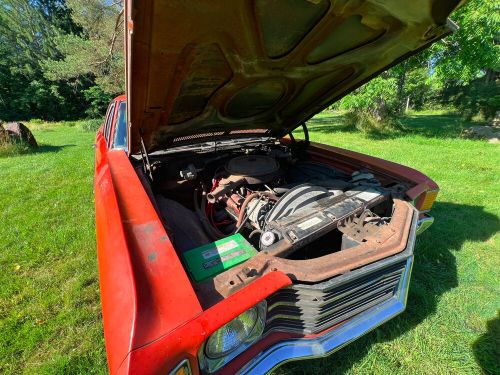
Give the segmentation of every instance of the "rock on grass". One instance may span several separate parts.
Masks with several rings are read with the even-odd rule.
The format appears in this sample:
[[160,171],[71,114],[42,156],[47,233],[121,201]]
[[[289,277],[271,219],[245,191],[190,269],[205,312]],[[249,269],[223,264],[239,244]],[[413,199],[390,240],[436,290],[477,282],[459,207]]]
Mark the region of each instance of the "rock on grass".
[[[5,124],[0,132],[0,141],[13,143],[16,142],[24,143],[28,145],[33,148],[38,147],[37,141],[29,129],[23,124],[19,122],[11,122]],[[8,135],[5,138],[5,132]]]

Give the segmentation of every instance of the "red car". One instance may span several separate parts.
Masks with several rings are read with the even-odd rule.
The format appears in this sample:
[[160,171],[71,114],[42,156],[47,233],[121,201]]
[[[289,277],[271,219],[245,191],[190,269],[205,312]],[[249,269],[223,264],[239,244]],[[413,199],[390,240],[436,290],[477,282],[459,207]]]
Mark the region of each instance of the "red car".
[[[450,32],[452,25],[447,19],[458,0],[305,1],[258,0],[251,2],[128,0],[125,7],[127,95],[115,98],[97,135],[95,162],[95,198],[98,253],[103,319],[109,369],[112,374],[160,374],[265,373],[287,361],[326,356],[405,310],[416,236],[434,221],[428,214],[439,190],[430,178],[410,168],[351,151],[308,141],[307,119],[392,65],[414,54]],[[291,133],[301,126],[304,140]]]

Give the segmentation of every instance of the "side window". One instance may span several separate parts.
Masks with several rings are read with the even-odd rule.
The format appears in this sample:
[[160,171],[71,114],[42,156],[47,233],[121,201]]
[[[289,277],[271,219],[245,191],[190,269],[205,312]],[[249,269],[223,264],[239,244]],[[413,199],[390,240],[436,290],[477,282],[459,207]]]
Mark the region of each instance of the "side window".
[[113,101],[110,107],[104,130],[104,135],[108,145],[109,145],[109,141],[110,133],[112,126],[113,117],[114,117],[115,102]]
[[112,101],[109,105],[107,109],[107,110],[104,121],[103,134],[106,135],[108,127],[108,123],[109,117],[113,107],[114,101]]
[[126,102],[122,101],[119,105],[118,109],[117,122],[116,120],[114,135],[112,147],[117,148],[127,149],[127,135]]

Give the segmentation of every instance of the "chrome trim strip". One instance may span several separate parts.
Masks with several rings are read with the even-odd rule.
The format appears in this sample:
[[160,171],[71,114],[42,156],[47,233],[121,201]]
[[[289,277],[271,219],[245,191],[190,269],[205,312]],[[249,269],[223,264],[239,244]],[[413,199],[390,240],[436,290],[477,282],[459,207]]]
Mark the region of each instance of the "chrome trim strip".
[[329,355],[396,316],[405,310],[409,284],[413,262],[413,255],[407,261],[404,273],[402,277],[395,296],[381,304],[358,315],[345,323],[321,336],[310,338],[306,338],[292,339],[280,342],[266,349],[260,353],[243,367],[238,373],[241,374],[265,374],[280,365],[290,361],[324,357]]
[[434,222],[434,218],[431,216],[426,215],[425,217],[418,219],[417,224],[416,234],[419,235],[429,228]]

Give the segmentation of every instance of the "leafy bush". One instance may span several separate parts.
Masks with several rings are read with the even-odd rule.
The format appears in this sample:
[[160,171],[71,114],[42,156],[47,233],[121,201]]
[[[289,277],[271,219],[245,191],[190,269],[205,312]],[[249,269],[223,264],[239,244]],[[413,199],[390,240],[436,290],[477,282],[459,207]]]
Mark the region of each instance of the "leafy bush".
[[46,123],[48,121],[37,118],[33,118],[28,121],[30,124],[41,125]]
[[345,116],[346,125],[364,132],[375,132],[379,133],[399,130],[403,129],[398,119],[401,105],[397,97],[397,80],[387,75],[380,76],[369,82],[342,99],[338,104],[338,108],[348,112]]
[[342,99],[339,103],[339,109],[343,109],[356,112],[363,111],[369,111],[373,113],[375,117],[382,117],[389,116],[397,112],[397,108],[399,104],[396,97],[397,86],[396,78],[379,76],[380,77],[375,78]]
[[104,92],[100,86],[96,85],[91,87],[83,92],[86,99],[89,105],[85,112],[89,118],[95,118],[104,117],[107,108],[113,96],[111,94]]
[[420,67],[408,71],[406,75],[404,94],[404,105],[406,108],[406,100],[409,100],[409,108],[416,110],[422,110],[424,107],[429,108],[433,107],[435,100],[433,96],[435,92],[435,84],[429,75],[428,67]]
[[90,119],[86,120],[80,121],[76,124],[78,124],[78,128],[83,131],[94,132],[98,130],[102,123],[102,119]]
[[398,118],[392,117],[387,117],[382,121],[374,116],[371,112],[367,111],[357,110],[353,111],[347,112],[344,116],[345,125],[350,128],[359,130],[366,133],[389,133],[397,131],[402,131],[403,127],[401,123]]
[[493,118],[496,112],[500,110],[500,86],[498,82],[494,81],[487,82],[483,79],[479,79],[472,82],[468,85],[461,85],[457,82],[450,84],[442,91],[441,95],[443,104],[453,106],[462,117],[467,120],[471,120],[474,116],[485,120],[489,120]]

